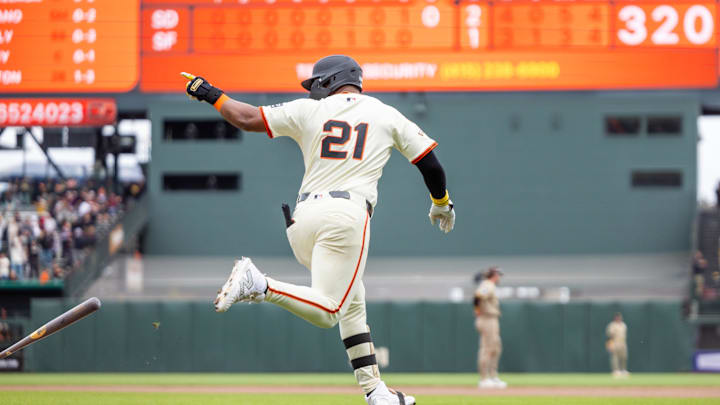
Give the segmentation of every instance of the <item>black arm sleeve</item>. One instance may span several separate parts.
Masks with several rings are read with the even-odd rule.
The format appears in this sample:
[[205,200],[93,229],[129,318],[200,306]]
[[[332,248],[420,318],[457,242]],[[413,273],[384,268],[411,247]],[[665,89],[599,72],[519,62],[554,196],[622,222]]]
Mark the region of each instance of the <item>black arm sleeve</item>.
[[430,151],[426,156],[416,163],[416,166],[420,171],[424,179],[426,185],[432,196],[437,199],[444,198],[446,191],[446,179],[444,171],[433,151]]

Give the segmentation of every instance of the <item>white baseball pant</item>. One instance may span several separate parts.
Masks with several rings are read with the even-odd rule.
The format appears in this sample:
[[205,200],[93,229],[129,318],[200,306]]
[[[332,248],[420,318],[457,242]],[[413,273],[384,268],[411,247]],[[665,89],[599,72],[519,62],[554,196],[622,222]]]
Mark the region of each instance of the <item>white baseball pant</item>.
[[[341,338],[344,339],[369,332],[366,319],[365,294],[362,279],[366,263],[370,234],[370,216],[364,205],[364,200],[353,195],[353,200],[332,197],[323,192],[318,199],[313,193],[310,198],[298,204],[293,215],[294,223],[287,230],[287,237],[297,260],[311,271],[312,287],[290,284],[267,277],[268,285],[266,300],[284,308],[318,327],[329,328],[339,323]],[[372,392],[380,381],[377,364],[355,367],[356,378],[366,393]],[[354,360],[371,356],[374,351],[372,342],[364,342],[347,348],[349,359]]]

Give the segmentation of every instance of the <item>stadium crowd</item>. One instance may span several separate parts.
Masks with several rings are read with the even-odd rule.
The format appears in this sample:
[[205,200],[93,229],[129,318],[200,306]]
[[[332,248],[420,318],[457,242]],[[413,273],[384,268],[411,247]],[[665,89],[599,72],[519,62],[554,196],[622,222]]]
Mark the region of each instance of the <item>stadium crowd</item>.
[[39,279],[41,283],[54,279],[61,279],[75,266],[79,264],[89,249],[93,247],[101,235],[105,234],[123,211],[124,204],[130,199],[138,198],[144,185],[134,183],[124,187],[121,194],[112,193],[103,185],[91,179],[37,180],[23,178],[10,181],[0,196],[0,280]]

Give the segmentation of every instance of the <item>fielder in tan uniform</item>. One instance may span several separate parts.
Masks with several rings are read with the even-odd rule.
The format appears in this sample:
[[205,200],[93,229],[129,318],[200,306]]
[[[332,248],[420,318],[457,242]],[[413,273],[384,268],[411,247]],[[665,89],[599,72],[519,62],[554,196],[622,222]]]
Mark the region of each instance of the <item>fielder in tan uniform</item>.
[[627,343],[627,326],[623,321],[622,314],[616,313],[613,321],[608,324],[606,328],[606,334],[608,339],[606,343],[606,348],[610,356],[610,362],[613,376],[617,378],[627,377],[629,374],[627,370],[627,360],[628,356]]
[[478,358],[478,370],[481,378],[479,384],[479,388],[504,388],[508,385],[498,377],[498,366],[502,348],[499,324],[499,317],[501,316],[499,300],[496,294],[496,286],[499,282],[502,273],[498,267],[492,267],[485,273],[485,278],[476,289],[474,302],[476,319],[475,324],[480,336]]
[[186,92],[192,97],[212,104],[228,122],[247,131],[265,132],[270,138],[289,137],[298,145],[302,153],[305,169],[294,212],[284,205],[288,239],[297,260],[311,271],[311,286],[297,285],[280,281],[263,275],[247,256],[237,261],[228,279],[215,300],[215,311],[226,312],[234,302],[270,302],[319,327],[329,328],[339,324],[340,334],[358,382],[365,393],[365,399],[369,405],[415,405],[415,398],[387,388],[380,376],[366,318],[365,289],[362,281],[370,239],[370,222],[377,200],[377,183],[394,148],[421,172],[431,196],[430,222],[446,233],[454,228],[455,213],[445,185],[445,174],[433,152],[437,143],[394,108],[373,97],[362,94],[362,69],[353,59],[342,55],[331,55],[315,63],[312,76],[301,83],[311,97],[269,106],[256,107],[232,99],[202,78],[183,73],[187,79]]

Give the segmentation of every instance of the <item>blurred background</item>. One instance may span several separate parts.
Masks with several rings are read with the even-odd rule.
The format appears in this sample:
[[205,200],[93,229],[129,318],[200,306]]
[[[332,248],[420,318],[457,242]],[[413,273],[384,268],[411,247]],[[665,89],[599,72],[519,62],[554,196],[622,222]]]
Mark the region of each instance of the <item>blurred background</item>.
[[416,169],[394,153],[380,182],[365,280],[370,321],[383,368],[392,371],[474,371],[478,337],[473,325],[472,301],[477,274],[495,265],[506,273],[500,285],[504,353],[500,371],[533,372],[609,372],[603,331],[615,312],[622,312],[629,331],[630,371],[720,371],[720,91],[718,87],[718,4],[714,1],[661,1],[281,0],[43,0],[0,3],[0,346],[5,348],[83,297],[98,296],[105,304],[94,317],[1,362],[0,370],[53,371],[346,371],[345,352],[335,332],[316,329],[273,306],[234,307],[227,315],[214,314],[211,302],[237,256],[251,256],[262,271],[284,281],[309,284],[309,272],[295,262],[285,236],[280,204],[294,202],[303,172],[302,156],[293,141],[238,130],[223,121],[211,106],[187,100],[181,70],[203,76],[235,98],[259,106],[305,97],[298,82],[308,77],[317,58],[333,53],[349,54],[363,66],[365,92],[397,108],[436,140],[458,214],[456,229],[446,236],[429,226],[427,192]]

